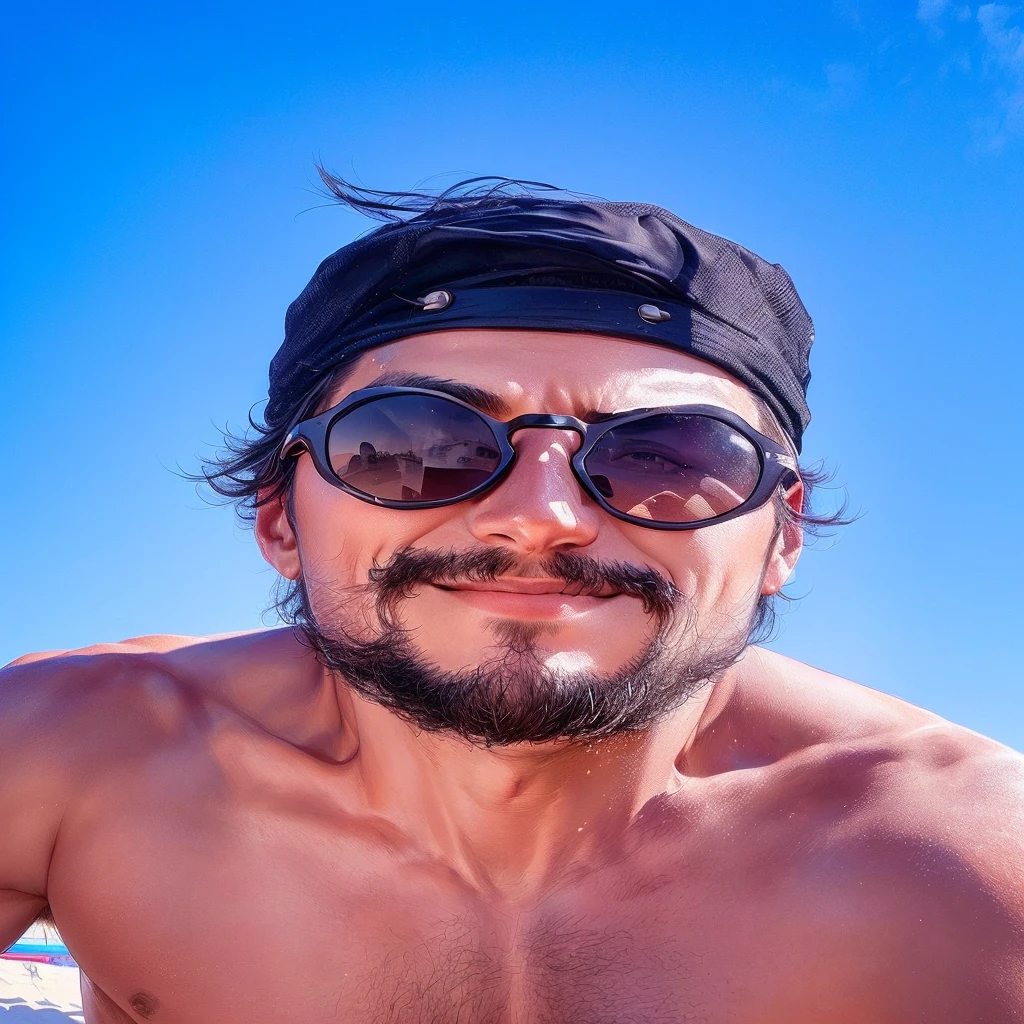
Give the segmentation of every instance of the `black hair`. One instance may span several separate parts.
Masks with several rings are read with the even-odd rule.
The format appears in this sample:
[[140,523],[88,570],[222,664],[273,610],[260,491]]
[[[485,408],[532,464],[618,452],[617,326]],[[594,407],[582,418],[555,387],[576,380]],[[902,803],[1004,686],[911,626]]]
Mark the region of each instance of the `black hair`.
[[318,163],[316,169],[322,185],[318,193],[330,201],[356,211],[371,219],[387,223],[398,223],[420,216],[428,217],[463,211],[477,211],[503,205],[507,199],[515,197],[551,198],[556,196],[589,199],[599,198],[587,194],[569,191],[548,183],[497,176],[480,176],[462,180],[443,190],[381,191],[353,184],[331,173]]

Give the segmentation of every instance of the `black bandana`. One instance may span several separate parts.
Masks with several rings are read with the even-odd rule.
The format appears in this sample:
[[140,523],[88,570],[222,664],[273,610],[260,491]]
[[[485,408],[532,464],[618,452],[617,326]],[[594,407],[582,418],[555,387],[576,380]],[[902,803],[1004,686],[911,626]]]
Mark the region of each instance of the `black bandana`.
[[287,312],[284,341],[271,364],[267,422],[273,425],[293,399],[315,385],[321,376],[359,353],[401,337],[443,329],[492,327],[587,332],[650,342],[686,352],[724,368],[767,402],[798,449],[810,416],[805,397],[809,379],[808,358],[814,326],[785,271],[732,242],[695,228],[660,207],[642,204],[504,196],[467,207],[445,208],[380,228],[329,256]]

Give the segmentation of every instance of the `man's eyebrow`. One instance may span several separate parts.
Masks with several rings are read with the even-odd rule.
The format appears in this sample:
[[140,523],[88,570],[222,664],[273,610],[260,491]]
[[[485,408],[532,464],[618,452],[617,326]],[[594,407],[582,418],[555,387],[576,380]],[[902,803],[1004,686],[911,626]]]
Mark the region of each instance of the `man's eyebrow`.
[[463,382],[432,376],[399,371],[385,371],[366,386],[379,387],[386,386],[420,388],[445,393],[476,407],[497,418],[510,415],[510,407],[507,402],[494,392]]

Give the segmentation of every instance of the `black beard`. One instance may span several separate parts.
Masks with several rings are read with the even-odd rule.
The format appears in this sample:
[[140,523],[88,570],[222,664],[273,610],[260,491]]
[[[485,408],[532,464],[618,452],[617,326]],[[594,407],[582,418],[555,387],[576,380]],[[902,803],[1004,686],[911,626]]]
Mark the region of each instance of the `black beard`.
[[[640,600],[657,625],[645,649],[611,675],[551,670],[541,661],[535,639],[553,628],[545,623],[499,620],[492,626],[499,654],[474,669],[448,672],[422,658],[395,616],[397,603],[419,585],[447,585],[460,580],[486,581],[511,573],[520,561],[500,548],[467,553],[425,551],[408,548],[397,551],[388,562],[372,569],[365,589],[373,598],[379,626],[370,637],[356,637],[318,618],[303,586],[301,627],[320,659],[362,695],[425,731],[453,733],[473,743],[494,746],[559,739],[588,740],[645,729],[675,710],[739,659],[749,642],[750,614],[743,623],[730,622],[711,637],[701,638],[689,603],[673,584],[652,569],[619,562],[601,562],[584,555],[560,553],[517,575],[544,575],[567,581],[576,593],[594,592],[606,584]],[[343,598],[330,609],[330,619],[343,621],[350,598]],[[678,627],[679,612],[687,612],[685,625]]]

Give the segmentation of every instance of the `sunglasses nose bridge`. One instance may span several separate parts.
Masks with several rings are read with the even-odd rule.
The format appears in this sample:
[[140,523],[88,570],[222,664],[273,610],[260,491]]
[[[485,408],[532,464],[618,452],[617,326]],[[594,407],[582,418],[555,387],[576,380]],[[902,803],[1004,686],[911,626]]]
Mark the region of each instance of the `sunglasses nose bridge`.
[[[566,497],[562,490],[572,477],[588,491],[587,482],[582,478],[577,462],[577,454],[585,444],[587,424],[570,416],[537,414],[520,417],[506,424],[506,438],[515,455],[500,477],[504,479],[510,471],[521,473],[525,465],[544,464],[542,476],[536,478],[535,485],[543,490],[553,487],[559,490],[560,498]],[[530,441],[515,435],[524,430],[553,430],[555,437],[536,436]],[[553,470],[556,465],[564,466],[564,477],[562,470]],[[561,483],[555,483],[556,478],[561,478]]]
[[552,414],[526,414],[509,421],[506,426],[506,435],[510,443],[517,432],[523,429],[550,429],[558,431],[570,431],[576,434],[578,439],[573,451],[577,450],[585,439],[587,426],[583,421],[571,416]]

